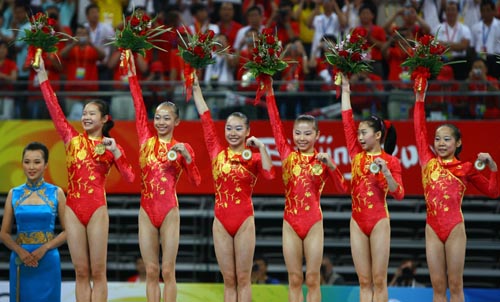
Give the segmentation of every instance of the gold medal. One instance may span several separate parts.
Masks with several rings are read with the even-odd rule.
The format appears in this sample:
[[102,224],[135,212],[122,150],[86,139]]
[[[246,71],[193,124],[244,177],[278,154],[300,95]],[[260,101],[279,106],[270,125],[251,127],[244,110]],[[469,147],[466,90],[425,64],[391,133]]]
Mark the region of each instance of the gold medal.
[[105,146],[101,143],[97,144],[94,148],[94,152],[99,155],[100,155],[104,154],[106,150]]
[[323,171],[323,169],[321,165],[320,164],[316,164],[312,166],[312,174],[315,175],[321,175]]
[[241,155],[243,159],[248,161],[249,160],[252,158],[252,151],[249,149],[245,149],[241,154]]
[[478,159],[477,159],[474,164],[474,166],[477,170],[481,171],[485,169],[486,165],[485,165],[484,161],[482,161]]

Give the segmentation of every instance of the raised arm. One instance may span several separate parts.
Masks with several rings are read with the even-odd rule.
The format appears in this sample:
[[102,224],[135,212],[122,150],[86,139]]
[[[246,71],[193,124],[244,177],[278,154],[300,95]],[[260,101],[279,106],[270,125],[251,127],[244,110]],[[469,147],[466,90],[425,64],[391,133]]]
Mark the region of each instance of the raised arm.
[[125,153],[123,149],[120,145],[116,145],[116,146],[119,150],[121,152],[120,156],[114,159],[115,164],[121,175],[127,182],[131,183],[134,181],[135,177],[131,164],[130,164],[125,155]]
[[[139,140],[140,145],[144,144],[147,139],[153,136],[148,126],[148,118],[147,113],[142,94],[142,91],[137,78],[136,73],[135,60],[133,55],[129,57],[128,65],[128,74],[130,89],[133,100],[136,116],[136,128]],[[123,61],[127,58],[122,58]]]
[[341,107],[342,113],[342,118],[346,144],[348,148],[349,155],[351,159],[357,154],[362,151],[362,149],[357,140],[357,130],[355,126],[351,105],[350,94],[350,90],[349,79],[341,73],[342,85]]
[[293,151],[292,146],[288,142],[285,135],[283,126],[281,120],[279,116],[279,112],[277,108],[273,90],[271,87],[271,91],[266,97],[267,108],[271,126],[280,157],[282,161],[287,158],[289,154]]
[[50,84],[48,80],[48,76],[44,66],[44,62],[42,58],[40,58],[40,64],[39,68],[34,70],[38,73],[37,74],[44,100],[48,108],[49,113],[58,132],[64,143],[67,144],[71,139],[73,137],[78,135],[78,133],[73,127],[66,119],[65,115],[59,104],[57,97]]
[[421,167],[424,167],[430,159],[432,159],[434,156],[429,146],[427,139],[427,131],[425,115],[425,91],[415,91],[416,101],[414,111],[414,129],[416,141],[416,145],[419,156],[419,160]]
[[272,161],[267,151],[267,149],[264,143],[255,137],[253,136],[249,138],[248,138],[246,142],[247,147],[248,146],[253,146],[258,148],[259,150],[260,155],[261,165],[260,173],[267,179],[274,179],[275,175],[275,172],[272,163]]
[[491,198],[497,198],[500,194],[499,190],[498,181],[498,169],[496,163],[489,153],[478,153],[478,159],[486,163],[490,170],[490,175],[488,179],[478,172],[477,171],[470,176],[470,180],[475,187],[484,194]]

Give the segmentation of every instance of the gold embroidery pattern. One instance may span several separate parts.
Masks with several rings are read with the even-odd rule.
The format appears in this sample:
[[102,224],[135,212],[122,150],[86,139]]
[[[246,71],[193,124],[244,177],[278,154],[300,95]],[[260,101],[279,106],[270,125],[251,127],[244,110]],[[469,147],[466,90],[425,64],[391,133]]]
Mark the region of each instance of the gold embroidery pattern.
[[[370,172],[369,167],[374,158],[371,157],[364,152],[360,152],[352,159],[352,204],[352,211],[359,213],[363,212],[363,210],[368,209],[378,208],[377,204],[380,202],[375,191],[382,190],[381,195],[384,197],[382,201],[385,208],[387,208],[387,204],[385,200],[388,190],[387,181],[376,178],[382,176],[376,175]],[[380,181],[384,181],[384,185],[381,189],[378,183]]]
[[18,233],[16,240],[17,244],[43,244],[47,242],[48,242],[54,238],[54,233],[52,232],[36,231],[34,232],[22,232]]

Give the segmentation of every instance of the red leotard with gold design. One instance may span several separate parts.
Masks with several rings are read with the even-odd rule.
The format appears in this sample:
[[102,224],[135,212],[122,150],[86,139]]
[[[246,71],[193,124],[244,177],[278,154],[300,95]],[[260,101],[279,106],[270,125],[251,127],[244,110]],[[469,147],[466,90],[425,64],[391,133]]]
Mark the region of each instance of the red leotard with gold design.
[[490,172],[489,180],[474,168],[472,163],[468,162],[463,162],[455,158],[451,161],[445,162],[435,155],[431,150],[427,141],[427,132],[425,116],[424,102],[417,101],[415,105],[414,114],[414,123],[416,142],[420,164],[422,168],[422,180],[427,210],[427,222],[439,238],[444,243],[455,226],[464,221],[461,209],[462,200],[468,183],[472,183],[478,190],[492,198],[496,198],[499,194],[497,172]]
[[66,153],[66,164],[68,172],[68,183],[67,200],[66,205],[70,207],[83,225],[86,226],[94,213],[99,207],[106,205],[105,186],[105,181],[111,167],[114,163],[126,181],[131,182],[134,180],[134,174],[131,166],[127,160],[124,151],[121,146],[117,145],[122,154],[118,159],[114,159],[113,155],[110,151],[106,150],[102,155],[96,154],[94,150],[96,145],[101,143],[102,138],[91,138],[85,133],[79,134],[66,119],[64,114],[59,105],[57,98],[48,81],[41,83],[41,89],[50,114],[55,126],[65,145]]
[[141,169],[141,206],[147,214],[151,222],[156,228],[160,228],[165,218],[171,209],[178,206],[178,202],[176,192],[176,184],[184,169],[186,170],[190,180],[194,185],[198,186],[202,180],[195,162],[194,152],[189,144],[183,143],[190,154],[192,159],[191,163],[187,163],[183,156],[178,156],[175,161],[171,161],[167,158],[167,154],[170,148],[178,143],[173,137],[169,143],[162,140],[149,128],[147,114],[138,80],[136,76],[131,76],[129,79],[130,88],[134,103],[136,115],[136,127],[138,135],[140,147],[140,156],[139,160]]
[[[357,130],[353,118],[352,109],[342,111],[342,117],[347,147],[352,163],[351,162],[352,217],[356,222],[365,235],[369,236],[378,222],[382,219],[389,217],[387,206],[386,197],[388,193],[398,200],[402,200],[404,196],[404,189],[402,183],[401,166],[400,162],[397,158],[382,151],[377,154],[372,154],[363,150],[357,139]],[[384,175],[380,172],[375,174],[370,171],[369,167],[373,160],[379,157],[383,158],[394,179],[398,185],[397,189],[393,192],[389,192],[387,181]]]
[[200,116],[202,124],[207,148],[212,164],[212,171],[215,187],[215,216],[222,224],[230,235],[234,237],[242,224],[249,216],[253,216],[254,212],[251,197],[259,172],[266,179],[274,179],[274,167],[269,171],[262,168],[261,156],[260,153],[252,152],[252,157],[248,160],[243,159],[241,154],[234,152],[228,148],[224,148],[220,142],[217,135],[210,111],[207,111]]
[[268,95],[266,98],[269,117],[278,150],[282,163],[282,175],[285,186],[285,203],[284,218],[303,241],[313,225],[322,220],[322,213],[320,205],[320,196],[326,181],[330,176],[339,191],[343,192],[347,192],[347,185],[342,175],[338,169],[332,170],[327,167],[324,163],[316,159],[317,152],[306,154],[294,150],[291,144],[288,143],[284,133],[283,127],[275,101],[274,96]]

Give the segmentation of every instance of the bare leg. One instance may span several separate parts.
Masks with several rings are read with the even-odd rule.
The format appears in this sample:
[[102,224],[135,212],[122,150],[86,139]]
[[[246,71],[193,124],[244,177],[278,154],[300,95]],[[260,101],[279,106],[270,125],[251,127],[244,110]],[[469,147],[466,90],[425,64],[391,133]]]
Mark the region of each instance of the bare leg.
[[93,284],[91,302],[106,302],[108,292],[106,272],[108,238],[109,226],[109,218],[106,206],[102,206],[95,211],[87,226],[87,233],[89,249],[91,272]]
[[429,270],[430,277],[433,289],[433,302],[447,302],[446,293],[447,284],[446,267],[446,260],[445,249],[444,245],[435,233],[433,229],[427,224],[426,227],[426,254],[427,262]]
[[304,253],[306,261],[306,283],[308,290],[306,301],[309,302],[321,302],[320,277],[320,271],[323,255],[324,237],[323,222],[319,221],[312,227],[304,240]]
[[355,268],[357,273],[360,286],[360,302],[372,302],[373,296],[372,269],[372,263],[370,245],[369,237],[363,233],[355,221],[351,217],[350,226],[350,234],[351,252]]
[[389,219],[386,218],[379,221],[375,226],[370,236],[370,244],[372,264],[372,278],[374,286],[374,302],[388,302],[387,273],[390,251],[390,236],[391,232]]
[[217,218],[214,218],[213,229],[214,246],[217,260],[224,280],[224,302],[237,302],[237,289],[236,272],[235,261],[234,240],[225,229],[221,223]]
[[237,285],[237,302],[252,302],[251,281],[251,276],[256,239],[254,217],[252,216],[247,218],[238,231],[235,236],[234,241]]
[[446,258],[448,278],[450,293],[450,302],[464,302],[463,281],[463,276],[466,246],[466,235],[464,223],[459,223],[452,231],[445,244]]
[[148,302],[160,302],[160,293],[159,278],[160,274],[159,263],[159,234],[157,229],[152,224],[144,209],[141,206],[139,213],[139,243],[142,259],[143,259],[146,271],[146,294]]
[[88,246],[86,228],[80,222],[70,207],[66,206],[64,218],[65,220],[65,230],[67,234],[67,241],[73,265],[74,265],[76,278],[75,284],[76,302],[91,302],[90,269],[90,264]]
[[164,302],[175,302],[177,298],[177,291],[175,271],[175,267],[179,244],[180,228],[179,208],[176,207],[171,209],[163,223],[160,230],[162,251],[162,275],[164,282]]
[[303,261],[303,243],[301,239],[289,224],[288,222],[284,221],[283,224],[283,251],[286,267],[288,272],[289,288],[289,302],[303,302],[304,299],[302,291],[302,285],[304,280],[302,267]]

